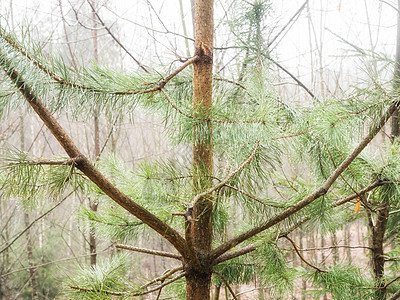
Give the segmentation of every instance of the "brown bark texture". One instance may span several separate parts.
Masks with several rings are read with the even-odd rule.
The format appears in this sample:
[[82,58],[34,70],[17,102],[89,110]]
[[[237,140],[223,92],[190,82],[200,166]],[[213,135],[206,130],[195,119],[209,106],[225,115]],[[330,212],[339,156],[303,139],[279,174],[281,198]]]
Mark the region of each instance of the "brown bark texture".
[[[193,168],[194,174],[193,178],[194,190],[194,195],[201,193],[210,188],[212,184],[213,161],[211,116],[212,100],[213,44],[213,0],[197,0],[195,6],[195,16],[194,20],[195,26],[195,53],[200,58],[193,64],[193,102],[195,126],[194,127],[193,156]],[[209,258],[209,254],[211,250],[212,236],[212,207],[213,203],[210,194],[199,197],[194,197],[191,220],[187,225],[190,230],[186,230],[186,239],[188,240],[194,256],[187,262],[186,277],[186,289],[187,299],[210,299],[210,291],[212,268]]]

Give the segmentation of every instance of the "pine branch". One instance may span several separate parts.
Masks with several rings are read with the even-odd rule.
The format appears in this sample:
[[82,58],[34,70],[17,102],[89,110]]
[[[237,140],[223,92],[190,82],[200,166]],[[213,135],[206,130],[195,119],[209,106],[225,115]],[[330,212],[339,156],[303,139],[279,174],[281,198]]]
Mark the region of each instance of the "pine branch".
[[83,292],[98,293],[103,293],[108,295],[119,296],[125,296],[129,294],[128,292],[120,292],[105,290],[101,290],[86,288],[81,287],[77,286],[70,286],[72,285],[68,286],[72,289],[78,290]]
[[298,249],[298,251],[302,252],[313,251],[328,250],[338,248],[356,249],[371,249],[371,247],[363,246],[358,246],[340,245],[332,245],[334,246],[322,247],[308,248],[302,249]]
[[389,107],[380,120],[370,132],[348,156],[342,162],[331,174],[322,185],[309,195],[291,207],[269,219],[268,221],[241,234],[226,242],[213,250],[211,255],[212,259],[215,259],[224,253],[246,240],[264,231],[294,214],[328,192],[330,188],[336,180],[349,166],[382,128],[386,123],[393,113],[399,106],[399,102],[393,102]]
[[183,257],[190,257],[185,240],[177,231],[124,194],[118,189],[82,154],[73,141],[59,124],[57,120],[43,104],[32,89],[29,84],[25,82],[21,75],[14,69],[10,61],[0,52],[0,63],[3,68],[12,81],[23,95],[29,104],[49,129],[70,157],[75,160],[76,167],[81,171],[107,195],[117,203],[157,232],[172,244]]
[[168,270],[162,275],[152,280],[146,284],[140,287],[140,289],[144,289],[153,284],[159,281],[162,283],[169,277],[179,271],[183,269],[183,267],[181,266],[170,270]]
[[193,200],[193,202],[195,202],[203,197],[208,195],[212,193],[216,190],[222,187],[231,179],[241,171],[248,164],[249,164],[254,157],[257,151],[259,146],[259,142],[257,141],[254,149],[248,158],[235,170],[223,180],[219,183],[213,187],[201,193],[196,195]]
[[385,284],[382,288],[383,289],[387,288],[388,286],[397,281],[400,279],[400,276],[397,276],[397,277],[390,281]]
[[[255,244],[252,244],[243,248],[225,253],[220,256],[215,260],[213,264],[216,265],[220,263],[246,254],[255,251],[259,246]],[[373,183],[369,186],[365,188],[360,190],[356,193],[340,200],[339,200],[333,204],[333,208],[344,204],[382,185],[389,183],[390,182],[379,180]],[[312,219],[309,217],[305,217],[291,226],[291,227],[279,234],[278,238],[284,237],[298,228],[305,223]],[[352,248],[361,248],[370,249],[370,247],[356,246],[352,247],[343,245],[337,245],[335,246],[321,248],[299,249],[299,251],[308,251],[317,250],[330,249],[335,247]]]
[[396,300],[400,298],[400,288],[398,291],[389,298],[389,300]]
[[150,290],[144,292],[140,292],[132,294],[129,295],[132,296],[140,296],[152,293],[153,292],[157,291],[168,285],[185,276],[187,274],[184,272],[174,278],[170,279],[172,280],[167,281],[159,286]]
[[184,116],[191,119],[195,118],[193,116],[188,114],[184,112],[178,107],[174,104],[166,92],[163,88],[160,89],[161,91],[164,95],[168,102],[171,106],[172,107],[178,112]]
[[84,90],[88,90],[94,92],[103,93],[107,93],[113,95],[133,95],[149,93],[153,93],[161,90],[171,79],[177,75],[187,67],[195,62],[199,59],[198,54],[191,58],[187,59],[187,61],[167,76],[156,83],[151,84],[149,83],[147,84],[154,86],[150,88],[127,91],[120,92],[108,91],[103,90],[80,84],[70,82],[59,76],[38,61],[28,53],[20,46],[14,41],[12,37],[6,34],[2,28],[0,28],[0,37],[16,50],[23,56],[30,60],[32,64],[49,76],[59,84],[68,86]]
[[58,161],[52,160],[46,160],[42,159],[36,160],[26,160],[14,162],[10,163],[10,165],[54,165],[58,166],[63,165],[61,166],[70,165],[74,165],[76,159],[74,158],[70,158],[72,159]]
[[353,194],[340,200],[336,201],[333,205],[335,207],[342,205],[352,200],[357,198],[374,189],[385,184],[391,183],[389,181],[379,180],[376,181],[375,180],[372,184],[365,188],[360,190]]
[[240,256],[247,254],[256,250],[257,249],[257,245],[250,245],[243,248],[229,252],[225,253],[217,258],[213,263],[213,265],[216,265],[225,261],[227,261]]
[[269,204],[265,203],[261,200],[251,195],[245,191],[238,188],[230,185],[228,184],[224,184],[224,186],[234,190],[251,199],[265,206],[268,206],[278,208],[281,206]]
[[158,256],[167,257],[176,259],[181,260],[183,259],[182,256],[172,253],[168,252],[155,250],[142,248],[138,247],[130,246],[131,245],[116,244],[115,247],[117,248],[124,249],[132,251],[144,253]]
[[239,300],[238,299],[235,294],[233,290],[229,284],[228,282],[223,275],[218,272],[214,270],[213,273],[219,276],[224,283],[225,285],[228,289],[235,300]]
[[213,80],[218,81],[222,81],[230,83],[236,85],[245,90],[248,90],[246,86],[245,86],[239,82],[238,82],[224,78],[218,77],[213,77]]

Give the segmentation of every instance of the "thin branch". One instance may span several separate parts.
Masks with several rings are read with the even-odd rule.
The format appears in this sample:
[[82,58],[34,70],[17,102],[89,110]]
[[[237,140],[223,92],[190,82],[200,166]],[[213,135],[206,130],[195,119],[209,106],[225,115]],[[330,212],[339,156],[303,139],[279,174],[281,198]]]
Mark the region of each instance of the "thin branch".
[[60,77],[39,62],[29,54],[21,47],[14,41],[12,37],[8,35],[0,28],[0,37],[4,39],[7,43],[19,52],[25,57],[31,61],[33,65],[34,65],[53,79],[58,83],[62,85],[65,85],[80,89],[89,90],[93,92],[104,93],[108,93],[114,95],[134,95],[147,93],[151,93],[159,91],[174,77],[188,66],[192,64],[198,60],[200,56],[196,55],[189,59],[183,64],[175,70],[169,75],[155,84],[151,84],[153,87],[150,88],[119,92],[102,90],[88,86],[76,83],[72,83]]
[[229,284],[228,282],[223,275],[218,272],[214,270],[213,273],[219,276],[224,283],[225,285],[228,289],[235,300],[239,300],[238,299],[235,294],[233,290]]
[[276,208],[280,206],[274,205],[273,205],[265,203],[261,200],[251,195],[245,191],[242,190],[236,187],[232,186],[228,184],[224,184],[224,186],[234,190],[253,200],[263,205],[267,206],[276,207]]
[[377,187],[381,186],[390,182],[382,180],[377,180],[367,187],[363,189],[362,189],[355,193],[349,196],[335,202],[333,205],[335,207],[342,205],[352,200],[357,198],[361,195],[363,195],[368,192],[371,191]]
[[306,5],[309,1],[310,0],[306,0],[302,5],[296,12],[274,37],[272,38],[270,42],[268,42],[267,47],[270,48],[270,47],[274,42],[282,33],[299,14],[300,16],[300,14]]
[[297,254],[302,261],[307,265],[321,273],[326,273],[327,271],[321,269],[313,265],[306,260],[304,258],[297,247],[293,240],[291,239],[287,236],[284,237],[292,244],[292,245]]
[[302,249],[298,249],[298,251],[303,252],[311,251],[328,250],[338,248],[356,249],[367,249],[371,250],[372,249],[371,247],[363,246],[358,246],[340,245],[332,245],[334,246],[323,247],[319,247]]
[[194,39],[190,37],[186,36],[182,34],[171,31],[167,28],[164,26],[165,31],[158,30],[133,21],[129,19],[123,17],[123,16],[116,13],[112,10],[105,6],[104,8],[106,9],[117,17],[118,19],[126,21],[131,23],[137,26],[153,32],[158,33],[165,35],[166,34],[170,34],[183,38],[187,40],[194,41]]
[[400,288],[396,293],[391,296],[392,297],[388,299],[390,300],[396,300],[400,298]]
[[282,136],[274,137],[270,139],[272,140],[284,139],[289,138],[296,137],[307,133],[313,129],[314,128],[309,128],[301,132],[293,134]]
[[239,82],[238,82],[231,80],[219,77],[213,77],[213,80],[220,81],[222,81],[230,83],[238,86],[245,90],[247,90],[247,87],[242,84]]
[[181,266],[170,270],[168,270],[162,275],[152,280],[146,284],[140,287],[140,289],[144,289],[153,284],[159,281],[163,283],[165,280],[166,279],[177,272],[183,269],[183,267]]
[[395,214],[400,213],[400,210],[395,210],[397,211],[393,211],[388,214],[391,215]]
[[115,186],[90,162],[88,158],[83,155],[70,137],[61,126],[57,120],[45,106],[32,89],[29,84],[25,82],[23,78],[14,68],[10,61],[0,51],[1,63],[2,67],[11,80],[16,86],[36,113],[41,119],[71,158],[75,158],[76,167],[81,171],[108,196],[121,206],[150,227],[171,243],[177,250],[181,254],[185,257],[190,257],[185,240],[178,232],[166,223],[124,194]]
[[92,289],[75,286],[68,286],[72,289],[78,290],[84,292],[97,293],[101,293],[109,295],[118,296],[125,296],[129,294],[128,292],[119,292],[106,290],[102,290]]
[[140,63],[116,37],[106,25],[102,19],[99,15],[96,10],[92,4],[89,0],[87,0],[87,2],[90,6],[94,14],[95,14],[99,21],[109,34],[120,47],[137,63],[139,67],[147,73],[151,73]]
[[397,277],[390,281],[385,284],[382,288],[383,289],[387,288],[389,285],[399,280],[400,278],[400,276],[397,276]]
[[[33,266],[33,268],[38,268],[46,266],[52,264],[58,264],[56,263],[72,260],[76,260],[79,258],[91,256],[94,253],[89,253],[91,254],[86,254],[77,256],[64,258],[56,260],[41,264]],[[31,267],[25,267],[27,268],[22,268],[15,270],[9,272],[4,274],[1,274],[0,277],[5,277],[15,273],[28,270]],[[106,249],[96,253],[97,254],[105,253],[106,252],[110,251],[108,246]]]
[[294,75],[279,63],[267,55],[264,55],[264,57],[271,61],[273,63],[279,68],[287,74],[301,87],[314,99],[318,102],[320,102],[320,101],[300,80]]
[[359,144],[342,162],[331,174],[322,185],[309,195],[299,202],[280,213],[274,216],[264,223],[245,232],[224,243],[212,251],[211,255],[212,259],[215,259],[227,251],[233,248],[244,241],[258,234],[280,222],[297,212],[328,192],[330,188],[336,180],[348,167],[361,152],[373,139],[386,123],[393,113],[399,106],[399,102],[393,102],[389,107],[375,127],[371,129],[369,133]]
[[0,254],[2,253],[10,247],[27,231],[37,222],[44,217],[50,213],[56,208],[62,204],[67,198],[73,194],[73,192],[71,192],[66,196],[59,202],[43,214],[35,219],[10,242],[2,249],[0,250]]
[[176,259],[180,260],[184,259],[180,255],[168,252],[155,250],[142,248],[131,246],[130,245],[116,244],[115,247],[117,248],[124,249],[132,251],[144,253],[153,255],[167,257]]
[[247,254],[256,250],[258,246],[253,244],[240,249],[229,252],[226,253],[217,258],[213,263],[213,265],[216,265],[225,261],[227,261],[240,256]]
[[385,4],[386,4],[392,8],[396,11],[398,12],[396,13],[400,13],[398,8],[393,5],[389,2],[384,0],[378,0],[381,2]]
[[259,146],[259,142],[257,141],[254,149],[248,158],[235,170],[227,177],[219,183],[213,187],[195,196],[193,202],[195,202],[199,199],[205,196],[210,194],[223,186],[231,179],[236,175],[248,164],[249,164],[254,157],[257,151]]
[[63,165],[74,165],[77,158],[72,158],[70,159],[57,161],[53,160],[43,160],[45,159],[33,160],[17,161],[10,163],[8,164],[10,165],[25,165],[23,164],[30,165],[54,165],[58,166]]
[[172,107],[178,112],[184,116],[191,119],[195,118],[193,116],[188,114],[184,112],[178,107],[174,104],[166,92],[163,88],[160,89],[161,91],[164,95],[168,102],[171,106]]
[[132,296],[140,296],[148,294],[159,290],[168,285],[185,276],[187,274],[184,272],[174,278],[170,279],[172,280],[167,281],[159,286],[150,290],[144,292],[140,292],[132,294],[129,295]]

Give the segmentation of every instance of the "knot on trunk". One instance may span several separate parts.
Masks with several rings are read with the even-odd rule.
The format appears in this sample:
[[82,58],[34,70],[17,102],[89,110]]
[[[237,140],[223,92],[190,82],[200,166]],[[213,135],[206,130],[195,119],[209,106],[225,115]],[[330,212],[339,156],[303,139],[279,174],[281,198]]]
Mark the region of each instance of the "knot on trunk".
[[199,56],[199,62],[210,63],[212,63],[213,58],[213,54],[211,49],[202,42],[201,42],[199,47],[196,47],[195,51],[195,55]]

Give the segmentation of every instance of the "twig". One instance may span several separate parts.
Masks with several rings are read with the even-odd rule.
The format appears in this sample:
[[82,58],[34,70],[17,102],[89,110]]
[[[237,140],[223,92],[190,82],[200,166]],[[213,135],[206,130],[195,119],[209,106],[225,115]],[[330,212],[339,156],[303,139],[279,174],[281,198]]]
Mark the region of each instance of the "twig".
[[400,279],[400,276],[397,277],[392,280],[388,282],[382,287],[380,288],[385,289],[389,286],[389,285],[395,282]]
[[144,253],[153,255],[166,257],[182,260],[182,256],[180,256],[180,255],[168,252],[155,250],[142,248],[131,246],[130,245],[116,244],[115,247],[117,248],[124,249],[132,251]]
[[78,290],[83,292],[98,293],[103,293],[108,295],[121,296],[125,296],[129,294],[128,292],[120,292],[105,290],[99,290],[86,288],[75,286],[68,286],[72,289]]
[[16,162],[9,163],[9,165],[19,165],[23,164],[32,165],[54,165],[58,166],[63,165],[74,165],[75,163],[75,159],[70,159],[57,161],[53,160],[46,160],[42,159],[36,160],[16,161]]
[[177,111],[184,116],[188,118],[193,119],[194,117],[184,112],[178,107],[174,104],[166,92],[163,88],[160,88],[161,92],[165,95],[165,97],[170,105]]
[[[43,267],[48,265],[71,260],[75,260],[82,257],[87,257],[92,255],[94,253],[89,253],[91,254],[86,254],[77,256],[64,258],[49,262],[33,266],[33,268],[38,268]],[[25,267],[27,268],[23,268],[11,271],[7,273],[1,274],[0,277],[5,277],[19,272],[28,270],[31,267]],[[106,249],[96,253],[94,254],[99,254],[104,253],[110,251],[108,246]]]
[[213,263],[213,265],[216,265],[225,261],[230,260],[237,257],[247,254],[256,250],[257,249],[257,245],[251,244],[253,245],[250,245],[240,249],[228,252],[222,255],[216,259]]
[[193,202],[195,202],[199,199],[205,196],[210,194],[223,186],[231,179],[243,169],[247,164],[251,162],[251,161],[254,157],[257,151],[259,146],[259,142],[257,141],[254,149],[248,158],[235,170],[227,177],[219,183],[213,187],[201,193],[196,195]]
[[340,245],[332,245],[334,246],[322,247],[309,248],[303,249],[297,249],[301,252],[314,251],[324,250],[328,250],[336,248],[340,248],[357,249],[367,249],[371,250],[372,249],[371,247],[363,246],[358,246]]
[[152,284],[158,282],[156,281],[161,281],[162,283],[166,280],[165,279],[169,277],[175,273],[183,269],[183,267],[181,266],[170,270],[168,270],[162,275],[152,280],[146,284],[140,287],[140,289],[144,289],[151,285]]
[[320,102],[320,101],[300,80],[284,67],[276,61],[267,55],[264,55],[264,57],[271,61],[273,63],[279,68],[287,74],[301,87],[314,99],[318,102]]
[[304,258],[299,251],[299,250],[293,240],[291,239],[287,236],[284,237],[292,244],[292,245],[300,259],[307,265],[321,273],[327,273],[327,271],[320,269],[317,267],[313,265],[304,259]]
[[131,296],[139,296],[148,294],[156,291],[163,288],[164,287],[181,278],[185,276],[187,274],[184,272],[174,278],[164,283],[157,287],[150,290],[144,292],[140,292],[129,295]]
[[218,81],[222,81],[226,82],[231,83],[240,87],[245,90],[247,90],[247,87],[242,84],[239,82],[238,82],[231,80],[219,77],[213,77],[214,80]]
[[276,206],[265,203],[261,200],[255,197],[240,189],[235,187],[228,184],[224,184],[224,186],[234,190],[253,200],[263,205],[268,206],[277,207],[279,206]]
[[239,300],[238,299],[235,294],[233,290],[226,279],[225,279],[223,275],[218,272],[214,270],[213,273],[219,276],[224,283],[225,285],[228,289],[235,300]]
[[311,131],[314,128],[309,128],[301,132],[293,134],[282,136],[274,137],[270,139],[272,140],[284,139],[289,138],[296,137],[307,133]]
[[301,12],[309,1],[310,0],[306,0],[302,5],[296,12],[274,37],[272,38],[270,42],[268,42],[267,47],[267,48],[271,48],[270,47],[274,42],[280,35],[290,24]]
[[66,196],[59,202],[43,214],[42,215],[38,217],[33,221],[22,231],[10,242],[2,249],[0,250],[0,254],[2,253],[10,247],[27,231],[38,221],[50,213],[56,208],[62,204],[66,199],[74,193],[75,192],[71,192]]
[[367,187],[363,189],[362,189],[355,193],[349,196],[335,202],[333,205],[335,207],[342,205],[350,201],[359,197],[359,196],[364,194],[376,188],[385,184],[390,183],[391,182],[381,180],[377,180]]
[[124,45],[120,42],[106,25],[102,19],[99,15],[96,10],[92,4],[89,0],[87,0],[87,2],[90,6],[94,14],[95,14],[99,21],[109,34],[120,47],[137,63],[139,67],[147,73],[151,73],[130,53]]
[[396,7],[387,1],[383,0],[378,0],[381,2],[386,4],[395,10],[399,13],[400,13],[397,7]]
[[388,299],[390,300],[396,300],[400,298],[400,288],[396,293],[391,296],[392,297]]

